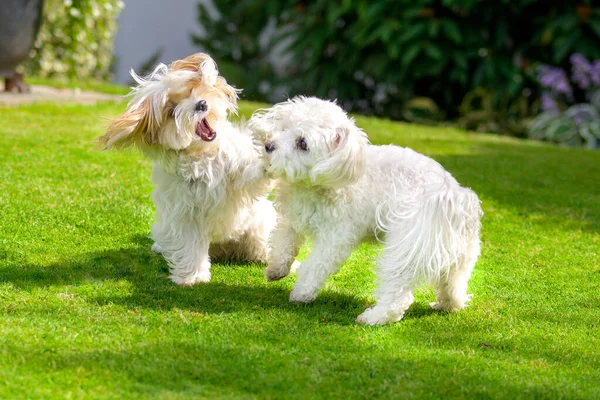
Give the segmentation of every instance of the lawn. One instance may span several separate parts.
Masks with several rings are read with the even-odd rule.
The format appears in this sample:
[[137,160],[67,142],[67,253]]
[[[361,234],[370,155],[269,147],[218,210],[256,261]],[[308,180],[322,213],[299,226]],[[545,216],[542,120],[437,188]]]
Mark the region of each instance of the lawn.
[[[149,162],[135,152],[106,152],[96,149],[94,139],[101,134],[108,119],[123,110],[123,104],[84,106],[65,104],[40,104],[0,109],[0,393],[0,398],[115,398],[177,399],[182,398],[304,399],[313,398],[600,398],[600,152],[576,150],[488,135],[473,134],[446,127],[427,127],[360,117],[358,123],[376,144],[392,143],[409,146],[440,161],[463,184],[476,190],[483,202],[482,254],[470,283],[473,304],[455,315],[432,311],[427,305],[435,296],[427,286],[417,292],[415,303],[400,323],[375,327],[356,325],[355,318],[372,301],[374,267],[378,246],[362,244],[312,305],[293,305],[287,299],[295,277],[267,284],[260,265],[214,265],[212,283],[181,288],[168,281],[165,260],[150,251],[149,230],[153,220]],[[244,102],[242,114],[249,115],[257,105]]]

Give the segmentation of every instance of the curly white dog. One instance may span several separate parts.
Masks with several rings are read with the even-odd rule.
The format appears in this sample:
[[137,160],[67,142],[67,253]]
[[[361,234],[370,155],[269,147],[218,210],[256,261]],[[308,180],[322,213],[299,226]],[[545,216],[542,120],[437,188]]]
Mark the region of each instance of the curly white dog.
[[291,266],[306,235],[313,237],[313,249],[297,270],[297,281],[290,295],[291,302],[307,303],[313,301],[329,276],[337,271],[361,240],[370,236],[382,238],[385,246],[378,265],[379,286],[376,291],[377,304],[361,314],[356,321],[368,324],[382,324],[400,320],[413,301],[413,292],[419,283],[425,281],[435,286],[437,302],[430,305],[435,309],[454,311],[464,308],[470,297],[467,293],[467,283],[480,252],[479,230],[482,213],[479,199],[473,191],[463,187],[437,162],[408,148],[370,145],[366,136],[336,103],[313,98],[298,97],[257,113],[250,119],[250,127],[264,142],[269,172],[279,179],[275,204],[279,214],[276,228],[272,231],[266,276],[270,280],[281,279],[290,273]]
[[270,188],[270,181],[266,176],[260,150],[256,148],[250,133],[245,127],[228,122],[228,113],[237,111],[237,90],[230,86],[218,73],[215,62],[206,54],[198,53],[167,65],[161,64],[145,79],[131,72],[138,85],[131,94],[132,98],[125,112],[113,120],[100,142],[107,148],[136,147],[154,161],[153,180],[155,187],[153,198],[156,209],[156,222],[152,229],[153,250],[162,253],[170,266],[170,279],[178,284],[189,285],[210,280],[210,256],[263,262],[267,259],[269,234],[275,224],[276,216],[272,203],[264,197]]

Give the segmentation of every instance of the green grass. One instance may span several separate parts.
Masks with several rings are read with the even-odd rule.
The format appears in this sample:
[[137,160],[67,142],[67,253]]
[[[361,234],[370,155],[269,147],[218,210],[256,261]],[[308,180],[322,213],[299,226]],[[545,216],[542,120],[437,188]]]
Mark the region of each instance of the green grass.
[[[149,162],[135,152],[102,152],[93,144],[108,119],[122,110],[123,103],[92,106],[42,104],[0,109],[0,375],[0,398],[139,398],[162,399],[197,398],[494,398],[600,398],[600,153],[561,148],[495,136],[470,134],[451,128],[433,128],[360,117],[358,123],[376,144],[393,143],[411,147],[435,158],[481,197],[484,209],[482,254],[470,283],[473,305],[454,315],[431,311],[427,304],[435,298],[430,288],[419,289],[415,302],[401,322],[384,327],[364,327],[353,321],[372,300],[376,245],[363,244],[311,305],[297,306],[286,301],[295,278],[267,284],[260,265],[213,265],[213,282],[185,289],[168,282],[165,261],[150,251],[149,230],[153,220]],[[243,113],[248,115],[256,105],[244,102]]]

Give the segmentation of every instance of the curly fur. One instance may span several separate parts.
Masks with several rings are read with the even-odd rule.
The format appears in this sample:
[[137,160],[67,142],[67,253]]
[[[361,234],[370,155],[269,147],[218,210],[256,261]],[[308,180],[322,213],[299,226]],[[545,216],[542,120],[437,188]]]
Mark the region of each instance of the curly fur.
[[313,301],[329,276],[336,272],[362,240],[369,237],[378,237],[385,245],[378,262],[377,273],[379,284],[375,294],[378,303],[358,317],[358,323],[381,324],[400,320],[413,300],[413,292],[421,281],[435,286],[437,301],[431,307],[448,311],[457,311],[466,305],[470,297],[467,293],[467,283],[480,251],[479,229],[482,214],[479,199],[473,191],[463,187],[437,162],[410,149],[396,146],[374,146],[341,108],[334,103],[314,98],[298,97],[257,113],[250,119],[250,125],[256,136],[265,143],[265,156],[269,163],[268,172],[278,179],[275,204],[279,213],[277,224],[270,238],[271,249],[265,274],[269,280],[279,279],[289,274],[291,266],[305,237],[313,237],[313,248],[297,271],[297,281],[290,295],[290,301],[304,303]]

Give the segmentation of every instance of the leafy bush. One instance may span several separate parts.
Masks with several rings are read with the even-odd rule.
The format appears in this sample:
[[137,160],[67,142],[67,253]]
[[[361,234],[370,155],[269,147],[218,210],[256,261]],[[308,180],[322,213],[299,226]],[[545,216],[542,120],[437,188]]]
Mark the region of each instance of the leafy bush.
[[[228,81],[236,86],[244,89],[244,95],[255,100],[267,100],[264,87],[269,85],[275,77],[273,66],[268,60],[269,46],[264,40],[262,44],[259,38],[273,15],[277,14],[279,7],[273,8],[278,2],[272,2],[271,7],[266,9],[263,1],[247,0],[238,1],[232,0],[216,0],[213,6],[201,1],[198,5],[199,22],[205,32],[203,36],[197,35],[193,36],[192,40],[201,47],[209,52],[217,62],[221,73],[226,77]],[[217,10],[217,16],[211,11],[214,6]]]
[[600,148],[600,60],[590,62],[580,54],[573,54],[570,59],[572,67],[570,80],[566,71],[560,68],[543,65],[538,68],[538,75],[540,84],[544,89],[542,96],[542,107],[543,111],[535,120],[529,130],[530,136],[538,139],[579,146],[585,145],[590,148]]
[[[346,0],[334,1],[250,0],[232,1],[214,0],[217,12],[228,17],[211,19],[206,9],[200,6],[200,21],[209,34],[197,42],[216,57],[219,62],[237,66],[239,83],[259,99],[281,100],[272,96],[304,94],[335,98],[352,111],[377,114],[400,119],[412,119],[414,115],[429,115],[434,119],[443,117],[458,118],[466,125],[488,124],[486,130],[515,130],[524,135],[523,119],[536,113],[537,88],[534,67],[539,63],[564,64],[572,53],[577,52],[593,59],[600,58],[600,10],[592,7],[592,0],[565,1],[507,0],[482,2],[475,0]],[[414,113],[414,98],[428,98],[433,107]],[[273,48],[279,64],[277,69],[268,60],[273,58]]]
[[23,66],[27,73],[43,77],[108,79],[110,75],[114,37],[117,27],[116,18],[124,4],[121,0],[46,0],[44,9],[42,25],[29,59]]

